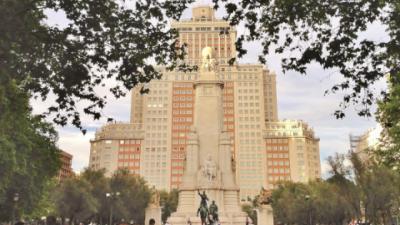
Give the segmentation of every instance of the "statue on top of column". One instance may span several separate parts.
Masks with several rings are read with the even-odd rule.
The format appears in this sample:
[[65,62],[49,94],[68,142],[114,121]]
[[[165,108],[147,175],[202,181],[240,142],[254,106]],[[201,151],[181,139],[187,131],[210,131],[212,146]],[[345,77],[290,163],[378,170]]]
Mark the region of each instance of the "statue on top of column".
[[215,66],[216,63],[214,58],[213,57],[213,49],[210,47],[206,47],[202,49],[202,58],[201,71],[210,71],[214,70]]
[[159,207],[160,205],[160,194],[157,189],[156,191],[156,189],[154,185],[151,190],[152,196],[151,194],[151,198],[149,204],[149,205],[155,207],[153,206]]

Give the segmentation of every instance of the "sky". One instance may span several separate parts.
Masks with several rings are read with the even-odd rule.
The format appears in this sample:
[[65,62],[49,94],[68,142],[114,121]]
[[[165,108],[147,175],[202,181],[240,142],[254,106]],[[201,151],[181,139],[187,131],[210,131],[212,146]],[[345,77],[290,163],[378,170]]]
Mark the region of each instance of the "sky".
[[[360,134],[377,125],[374,118],[366,118],[357,116],[356,111],[357,106],[349,108],[346,112],[346,118],[338,120],[334,117],[333,112],[338,109],[341,101],[341,94],[324,95],[325,91],[341,80],[341,75],[330,71],[326,71],[316,64],[311,64],[308,69],[306,75],[301,75],[290,71],[283,74],[280,62],[282,55],[269,55],[267,65],[268,69],[276,71],[277,77],[278,114],[280,119],[299,119],[308,123],[314,130],[316,134],[320,139],[320,153],[322,172],[325,177],[329,168],[326,162],[327,157],[336,153],[346,153],[349,149],[349,134]],[[98,121],[94,121],[85,115],[82,119],[84,125],[88,130],[85,136],[76,128],[72,126],[57,127],[59,134],[59,139],[58,144],[59,148],[73,155],[72,168],[78,172],[88,166],[90,147],[90,139],[94,139],[94,134],[96,130],[105,124],[105,119]],[[103,114],[116,120],[128,122],[130,113],[130,98],[128,93],[127,97],[116,99],[111,99],[103,110]],[[260,43],[252,42],[245,45],[248,52],[239,62],[244,63],[257,63],[257,58],[259,54]],[[56,24],[61,25],[66,23],[65,17],[61,13],[47,12],[49,24]],[[384,29],[378,25],[369,29],[365,35],[372,37],[382,38],[382,31],[384,34]],[[35,112],[44,112],[51,99],[46,102],[31,102]],[[375,86],[377,94],[384,87],[384,81]],[[188,10],[184,13],[183,18],[190,18],[191,12]],[[210,1],[201,1],[194,4],[206,4]],[[240,35],[243,31],[243,27],[238,27],[238,32]],[[218,11],[217,16],[221,17],[224,12]]]

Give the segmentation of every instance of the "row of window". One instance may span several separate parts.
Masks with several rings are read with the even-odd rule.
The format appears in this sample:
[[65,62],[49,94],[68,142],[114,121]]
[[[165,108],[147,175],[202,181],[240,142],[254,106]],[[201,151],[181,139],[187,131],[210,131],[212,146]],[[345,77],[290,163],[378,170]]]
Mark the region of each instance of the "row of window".
[[132,167],[139,167],[140,165],[141,164],[137,161],[135,162],[129,161],[131,162],[120,162],[118,163],[118,167],[129,167],[127,166]]
[[277,174],[281,173],[279,174],[286,173],[290,173],[290,172],[289,168],[269,168],[268,171],[269,174]]
[[267,165],[270,166],[289,166],[289,164],[290,164],[288,160],[273,160],[275,161],[270,160],[268,162],[267,160]]
[[[149,94],[152,95],[166,95],[168,94],[168,90],[158,89],[152,88],[151,90],[150,88]],[[154,86],[156,85],[151,85]]]
[[290,176],[285,176],[279,175],[281,176],[268,176],[268,180],[271,181],[288,181],[290,180]]
[[239,102],[238,105],[238,107],[258,107],[260,106],[258,102],[249,102],[251,103],[247,102],[243,102],[245,103]]
[[148,104],[147,107],[150,108],[157,108],[158,107],[159,108],[164,107],[168,107],[168,104],[164,103],[164,104],[157,103],[159,104],[152,103],[150,104]]
[[276,146],[266,146],[267,152],[268,150],[275,151],[287,151],[289,150],[288,146],[278,146],[274,145]]
[[158,102],[167,101],[168,99],[168,97],[159,97],[147,96],[147,99],[150,103],[151,101]]
[[260,113],[260,110],[258,109],[240,109],[238,110],[239,114],[249,114],[254,115],[256,112],[257,114]]
[[193,97],[191,96],[174,96],[173,99],[173,101],[192,101],[193,99]]
[[191,103],[173,103],[173,107],[176,108],[192,108],[193,106],[193,104]]
[[161,129],[166,130],[167,128],[167,126],[165,125],[147,125],[146,128],[148,130],[154,130],[158,129],[159,130],[163,130]]
[[176,94],[184,94],[189,95],[193,94],[193,90],[189,89],[190,90],[174,90],[173,93]]
[[173,113],[175,115],[180,115],[178,114],[185,115],[192,115],[193,113],[193,111],[191,110],[174,110]]
[[261,127],[260,124],[239,124],[239,128],[248,129],[259,129]]
[[192,122],[193,119],[190,117],[175,117],[174,119],[173,117],[173,122]]
[[154,118],[146,118],[146,122],[156,122],[154,123],[168,122],[168,119],[166,118],[156,118],[152,117]]
[[147,113],[149,115],[165,115],[167,114],[167,110],[148,110]]
[[246,100],[244,101],[251,100],[259,100],[260,96],[256,95],[255,96],[253,95],[247,95],[249,96],[243,95],[245,96],[238,96],[238,99],[241,100]]
[[137,145],[141,144],[141,140],[120,140],[119,142],[120,144],[124,144],[126,145],[130,144],[133,145],[131,144]]
[[280,158],[289,158],[289,154],[287,153],[268,153],[267,156],[269,159]]
[[250,89],[246,88],[248,89],[243,88],[243,90],[241,87],[239,90],[238,88],[238,93],[241,93],[245,94],[249,93],[250,94],[255,93],[259,93],[259,89]]
[[256,122],[260,121],[260,117],[252,117],[254,116],[247,117],[243,117],[241,116],[237,119],[240,119],[237,121],[243,122],[241,121],[248,122]]

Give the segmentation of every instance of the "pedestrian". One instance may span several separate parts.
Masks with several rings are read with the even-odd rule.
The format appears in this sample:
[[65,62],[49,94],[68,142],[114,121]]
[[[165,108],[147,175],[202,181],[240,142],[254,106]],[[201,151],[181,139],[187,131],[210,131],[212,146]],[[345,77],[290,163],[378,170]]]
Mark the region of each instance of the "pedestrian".
[[155,225],[155,220],[154,219],[150,219],[149,221],[149,225]]

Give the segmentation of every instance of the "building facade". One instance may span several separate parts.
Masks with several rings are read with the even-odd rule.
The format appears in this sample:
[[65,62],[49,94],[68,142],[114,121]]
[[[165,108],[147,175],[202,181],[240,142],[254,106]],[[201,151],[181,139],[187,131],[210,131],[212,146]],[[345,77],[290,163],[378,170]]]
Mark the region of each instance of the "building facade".
[[350,150],[358,155],[360,159],[364,162],[367,162],[370,158],[371,154],[367,151],[376,149],[379,146],[381,134],[383,129],[380,125],[377,125],[376,127],[369,129],[364,133],[363,134],[358,136],[350,135],[350,144],[351,148]]
[[72,164],[72,160],[73,156],[70,154],[62,150],[59,150],[60,157],[61,167],[58,173],[57,178],[58,181],[61,182],[65,179],[69,177],[73,176]]
[[128,169],[133,174],[140,174],[140,161],[143,141],[144,137],[141,125],[125,123],[109,123],[97,131],[93,140],[91,140],[91,145],[89,167],[94,170],[105,169],[106,175],[111,176],[117,169]]
[[308,124],[300,120],[284,120],[276,122],[271,122],[267,123],[264,135],[266,147],[267,182],[267,186],[269,189],[274,188],[275,182],[283,181],[306,182],[320,178],[321,174],[320,156],[319,143],[320,139],[316,137],[313,130],[308,125]]
[[[172,22],[172,27],[179,30],[179,42],[187,46],[186,62],[196,66],[201,62],[201,50],[206,47],[212,47],[218,66],[217,76],[224,84],[222,101],[223,107],[224,128],[232,138],[233,155],[236,169],[236,178],[241,190],[242,197],[253,196],[259,193],[261,187],[267,187],[268,183],[266,144],[265,132],[267,123],[278,123],[276,84],[276,74],[260,64],[239,64],[229,65],[228,61],[236,56],[235,44],[236,36],[236,29],[223,20],[216,19],[212,7],[195,7],[192,13],[193,19]],[[158,68],[163,75],[160,80],[154,80],[145,86],[150,90],[147,94],[140,94],[141,85],[132,90],[131,109],[131,124],[140,124],[139,130],[144,134],[141,142],[140,173],[150,184],[160,189],[168,190],[179,187],[182,180],[187,144],[187,138],[195,116],[194,110],[195,102],[193,85],[198,76],[197,72],[168,71],[163,68]],[[103,164],[90,162],[98,169]],[[117,166],[109,166],[111,172]]]

